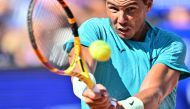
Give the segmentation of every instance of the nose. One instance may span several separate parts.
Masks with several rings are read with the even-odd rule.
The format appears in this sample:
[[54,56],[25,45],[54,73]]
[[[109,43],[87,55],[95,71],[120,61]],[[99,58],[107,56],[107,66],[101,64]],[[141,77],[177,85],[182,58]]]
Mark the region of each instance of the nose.
[[120,11],[118,17],[118,23],[124,25],[122,24],[126,24],[128,20],[127,15],[122,11]]

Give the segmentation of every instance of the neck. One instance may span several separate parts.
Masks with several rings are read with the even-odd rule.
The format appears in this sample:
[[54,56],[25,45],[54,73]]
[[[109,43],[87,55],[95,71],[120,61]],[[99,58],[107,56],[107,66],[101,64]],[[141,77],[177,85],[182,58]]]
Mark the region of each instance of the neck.
[[146,34],[149,28],[147,24],[146,23],[142,23],[144,24],[139,28],[142,28],[138,31],[140,32],[137,32],[132,40],[137,41],[143,42],[145,40]]

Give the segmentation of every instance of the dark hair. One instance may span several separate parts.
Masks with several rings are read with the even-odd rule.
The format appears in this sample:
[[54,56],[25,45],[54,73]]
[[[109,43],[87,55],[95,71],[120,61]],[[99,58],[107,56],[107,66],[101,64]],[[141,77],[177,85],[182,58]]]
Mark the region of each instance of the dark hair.
[[[143,0],[143,2],[146,6],[148,0]],[[152,0],[152,1],[153,1],[154,0]]]
[[[143,0],[143,2],[146,6],[147,3],[147,0]],[[104,0],[102,1],[107,1],[105,0]],[[152,1],[153,1],[154,0],[152,0]]]
[[147,0],[143,0],[144,4],[147,4]]

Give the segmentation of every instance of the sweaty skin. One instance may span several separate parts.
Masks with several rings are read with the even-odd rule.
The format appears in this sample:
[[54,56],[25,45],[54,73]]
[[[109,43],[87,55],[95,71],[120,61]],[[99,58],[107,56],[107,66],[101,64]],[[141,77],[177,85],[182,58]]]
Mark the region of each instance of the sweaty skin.
[[146,14],[150,9],[152,4],[151,3],[151,2],[146,5],[144,4],[142,0],[107,0],[106,3],[106,11],[111,21],[112,26],[121,38],[125,39],[129,39],[137,41],[143,41],[148,27],[146,26],[144,21],[146,16]]

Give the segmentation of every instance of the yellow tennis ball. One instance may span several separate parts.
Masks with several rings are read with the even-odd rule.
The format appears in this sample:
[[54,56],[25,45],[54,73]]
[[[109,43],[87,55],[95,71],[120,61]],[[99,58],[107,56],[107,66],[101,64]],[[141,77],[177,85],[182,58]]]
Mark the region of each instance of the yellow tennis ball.
[[98,61],[105,61],[109,60],[111,54],[111,50],[108,44],[102,40],[97,40],[93,42],[92,42],[90,46],[89,45],[89,50],[90,54],[92,57],[93,58]]

